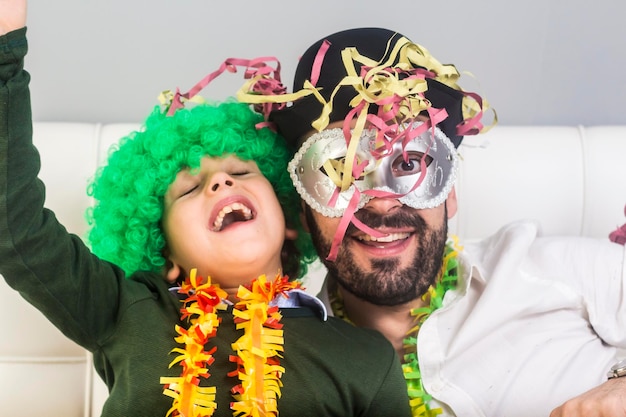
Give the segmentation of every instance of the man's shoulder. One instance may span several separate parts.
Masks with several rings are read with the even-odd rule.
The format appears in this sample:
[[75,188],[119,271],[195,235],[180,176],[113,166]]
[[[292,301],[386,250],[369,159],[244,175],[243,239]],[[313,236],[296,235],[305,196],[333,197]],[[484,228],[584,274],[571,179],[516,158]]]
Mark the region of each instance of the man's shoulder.
[[508,223],[499,228],[496,232],[484,238],[463,243],[465,248],[468,253],[481,251],[482,252],[492,247],[506,246],[524,244],[528,245],[541,235],[541,227],[538,222],[530,220],[521,220],[514,222]]
[[520,221],[507,224],[502,227],[495,233],[483,239],[466,242],[463,242],[463,249],[461,255],[463,262],[470,266],[488,270],[505,258],[518,257],[524,257],[533,243],[540,234],[540,227],[538,223],[530,221]]
[[564,269],[578,271],[576,275],[593,272],[598,273],[598,264],[610,269],[620,268],[624,259],[624,247],[612,242],[607,238],[577,236],[553,235],[548,236],[542,235],[541,226],[535,221],[519,221],[505,225],[492,235],[485,239],[469,243],[464,246],[463,256],[467,263],[477,268],[483,276],[488,278],[497,265],[502,265],[506,264],[529,271],[542,271],[542,275],[549,275],[551,271],[559,275],[563,274]]

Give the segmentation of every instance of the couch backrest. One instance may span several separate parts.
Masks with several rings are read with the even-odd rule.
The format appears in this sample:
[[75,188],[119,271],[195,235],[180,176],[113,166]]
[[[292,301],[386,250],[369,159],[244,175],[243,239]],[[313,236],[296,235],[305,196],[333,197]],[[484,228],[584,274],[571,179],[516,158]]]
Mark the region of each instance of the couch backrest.
[[538,219],[543,227],[543,232],[548,235],[573,235],[606,238],[609,232],[625,222],[624,209],[626,202],[626,165],[624,158],[626,147],[626,126],[568,127],[520,127],[498,126],[482,136],[467,137],[460,149],[463,158],[458,183],[459,214],[453,222],[452,230],[464,239],[476,239],[486,237],[508,222],[524,218]]
[[[626,154],[626,126],[572,127],[524,127],[498,126],[485,135],[466,138],[460,149],[462,158],[457,186],[459,213],[450,223],[450,231],[464,240],[475,240],[489,235],[508,222],[524,218],[534,218],[542,222],[544,234],[579,235],[605,239],[609,232],[625,222],[624,209],[626,202],[626,165],[622,160]],[[68,340],[0,279],[0,325],[3,335],[0,341],[0,414],[20,417],[37,415],[70,417],[97,416],[106,394],[105,386],[92,372],[89,354]],[[91,203],[85,192],[89,179],[106,156],[111,144],[139,126],[131,124],[35,123],[35,143],[40,150],[42,158],[41,176],[47,185],[47,204],[71,232],[83,236],[86,230],[84,212]],[[323,271],[320,267],[308,284],[311,291],[317,291]]]

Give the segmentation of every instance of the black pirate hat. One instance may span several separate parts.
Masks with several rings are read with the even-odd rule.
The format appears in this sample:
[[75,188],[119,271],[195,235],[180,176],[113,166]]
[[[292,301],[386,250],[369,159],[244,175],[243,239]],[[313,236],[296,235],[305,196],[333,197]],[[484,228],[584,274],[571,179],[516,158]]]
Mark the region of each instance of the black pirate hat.
[[[299,61],[294,78],[293,91],[302,89],[306,81],[311,79],[315,61],[321,46],[325,43],[329,44],[320,67],[319,76],[315,85],[325,100],[329,100],[331,94],[335,88],[347,74],[342,58],[342,51],[347,48],[356,48],[359,54],[378,62],[383,62],[389,57],[390,45],[404,37],[400,34],[383,28],[357,28],[338,32],[321,39],[308,48]],[[438,75],[434,69],[415,66],[432,72],[433,76],[426,78],[427,89],[423,94],[433,108],[446,110],[449,116],[437,125],[451,140],[457,148],[463,138],[457,131],[457,127],[464,121],[463,102],[465,95],[463,91],[445,84],[437,79]],[[312,124],[321,114],[323,104],[311,94],[294,101],[290,106],[271,112],[269,118],[277,127],[278,131],[294,146],[298,146],[304,135],[312,130]],[[356,93],[353,86],[347,85],[339,88],[334,97],[329,122],[342,121],[352,108],[350,102]],[[376,112],[376,106],[370,106],[369,112]],[[453,65],[445,65],[446,68],[456,70]],[[396,59],[391,65],[398,64]],[[360,69],[358,62],[355,68]]]

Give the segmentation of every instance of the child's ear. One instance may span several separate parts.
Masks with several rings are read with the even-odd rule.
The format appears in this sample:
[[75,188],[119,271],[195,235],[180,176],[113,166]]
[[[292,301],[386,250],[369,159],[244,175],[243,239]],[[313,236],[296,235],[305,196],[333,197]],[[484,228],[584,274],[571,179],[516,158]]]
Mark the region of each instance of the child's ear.
[[179,265],[175,264],[168,260],[164,269],[165,269],[164,273],[166,281],[171,284],[175,283],[180,277],[182,273],[182,270]]
[[180,278],[183,271],[181,267],[173,262],[170,258],[168,249],[164,248],[162,252],[163,257],[165,258],[166,262],[165,266],[163,268],[163,273],[164,277],[168,283],[173,284]]
[[296,229],[292,229],[287,227],[285,229],[285,239],[294,241],[297,239],[298,235],[298,231]]

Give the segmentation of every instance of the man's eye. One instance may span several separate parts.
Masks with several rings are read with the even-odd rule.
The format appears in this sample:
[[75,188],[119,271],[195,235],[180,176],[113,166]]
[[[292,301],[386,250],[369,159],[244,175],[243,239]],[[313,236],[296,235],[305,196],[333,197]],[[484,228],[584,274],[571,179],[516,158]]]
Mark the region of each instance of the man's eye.
[[345,163],[345,157],[341,157],[341,158],[330,159],[326,161],[326,163],[320,167],[320,170],[324,175],[328,177],[329,175],[326,165],[329,169],[333,169],[336,172],[341,176],[343,172]]
[[402,155],[398,156],[392,163],[392,172],[395,177],[399,177],[404,176],[417,174],[421,172],[421,161],[424,157],[425,166],[427,167],[432,163],[433,159],[431,156],[418,152],[413,151],[407,153],[407,157],[406,161]]

